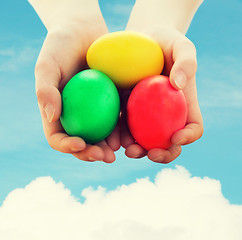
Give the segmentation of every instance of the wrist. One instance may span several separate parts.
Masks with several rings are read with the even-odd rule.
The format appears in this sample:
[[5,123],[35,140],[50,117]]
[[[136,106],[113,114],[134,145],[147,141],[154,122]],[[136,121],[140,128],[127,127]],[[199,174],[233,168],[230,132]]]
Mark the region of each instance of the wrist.
[[78,0],[80,1],[74,0],[29,0],[30,3],[35,10],[38,15],[48,31],[52,30],[54,28],[60,28],[69,24],[73,25],[75,23],[79,23],[80,27],[84,27],[90,23],[96,23],[101,22],[103,25],[104,21],[99,7],[98,0]]
[[135,27],[139,31],[145,31],[145,29],[153,28],[155,26],[162,26],[172,28],[174,28],[184,34],[186,33],[193,17],[195,14],[198,8],[201,4],[203,0],[152,0],[149,1],[145,0],[136,0],[136,2],[133,9],[128,23],[127,28],[133,31]]

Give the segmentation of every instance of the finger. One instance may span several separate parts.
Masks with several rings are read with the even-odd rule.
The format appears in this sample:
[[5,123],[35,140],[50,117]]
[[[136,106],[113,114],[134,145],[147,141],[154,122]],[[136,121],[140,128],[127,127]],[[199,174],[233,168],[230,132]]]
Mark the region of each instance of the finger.
[[197,66],[196,49],[192,42],[184,36],[180,35],[176,40],[172,46],[172,55],[173,63],[174,63],[171,69],[170,76],[170,81],[173,87],[177,89],[183,89],[186,85],[189,80],[195,76],[197,70]]
[[77,152],[82,151],[86,148],[86,144],[84,140],[78,137],[69,137],[67,134],[59,132],[52,135],[48,138],[48,142],[51,147],[56,150],[65,153],[72,153],[70,154]]
[[124,113],[124,110],[121,114],[120,125],[120,140],[121,146],[125,148],[125,149],[132,144],[136,143],[135,142],[135,141],[130,132],[128,126],[126,118],[126,113]]
[[54,149],[61,152],[66,153],[73,153],[81,151],[85,149],[86,148],[86,144],[84,140],[78,137],[71,137],[66,134],[60,122],[60,120],[49,122],[47,115],[43,108],[40,107],[40,111],[43,125],[43,129],[47,140],[50,146]]
[[195,76],[187,85],[184,89],[183,91],[186,97],[187,102],[188,110],[187,122],[185,128],[174,133],[170,141],[174,144],[183,145],[191,143],[195,141],[200,138],[203,134],[203,121],[197,97],[196,85],[196,81]]
[[58,120],[60,116],[61,112],[61,96],[59,90],[60,83],[62,79],[61,62],[59,54],[58,45],[61,41],[56,39],[56,35],[52,33],[53,34],[48,34],[45,40],[40,53],[35,67],[36,91],[38,101],[40,109],[43,109],[47,118],[49,122],[54,122]]
[[130,158],[141,158],[145,156],[146,156],[147,152],[146,150],[139,145],[137,144],[132,144],[130,145],[126,148],[125,155]]
[[105,140],[102,141],[96,144],[98,146],[103,150],[104,154],[103,161],[107,163],[111,163],[115,161],[115,155],[111,147],[107,144]]
[[87,145],[87,147],[82,151],[75,153],[71,154],[75,157],[81,160],[86,161],[92,162],[97,161],[103,161],[104,159],[104,152],[102,148],[98,146],[94,145]]
[[120,136],[121,146],[126,149],[129,146],[136,143],[135,142],[135,141],[130,132],[125,119],[122,119],[121,122],[121,131]]
[[147,155],[149,159],[155,162],[160,163],[165,163],[163,164],[169,163],[177,158],[181,153],[181,146],[177,145],[172,145],[171,147],[166,150],[162,149],[155,148],[150,150]]
[[36,92],[39,105],[39,107],[43,109],[49,122],[53,122],[58,120],[60,116],[61,112],[61,95],[58,89],[59,83],[61,79],[61,75],[58,68],[55,63],[54,63],[49,59],[42,55],[40,55],[39,59],[36,65],[35,71],[36,85]]
[[40,110],[43,110],[45,114],[44,118],[45,117],[47,119],[49,123],[57,121],[60,117],[62,109],[61,95],[57,88],[53,86],[44,86],[44,84],[43,83],[41,87],[36,89],[37,92],[36,93]]
[[173,144],[184,145],[189,144],[199,139],[203,134],[203,128],[201,123],[189,123],[189,124],[185,126],[185,128],[181,130],[176,132],[172,137],[171,141]]
[[131,92],[131,90],[120,91],[121,107],[120,124],[120,140],[121,146],[125,148],[125,149],[130,145],[135,143],[135,141],[130,132],[128,127],[127,120],[127,109],[126,109],[129,96]]
[[66,153],[73,153],[81,151],[86,148],[86,144],[84,140],[79,137],[75,137],[67,135],[64,130],[59,120],[55,122],[49,122],[43,109],[40,110],[43,125],[43,129],[47,140],[50,146],[54,149],[61,152]]
[[120,122],[118,122],[118,123],[113,131],[106,139],[107,144],[108,144],[113,151],[115,151],[119,150],[120,146],[121,146],[120,139]]
[[129,128],[127,122],[127,117],[126,119],[127,114],[126,109],[128,98],[131,92],[131,90],[127,91],[124,91],[121,95],[121,103],[122,110],[120,122],[120,136],[121,146],[123,146],[126,150],[125,152],[126,156],[127,156],[131,158],[141,158],[145,156],[147,152],[147,151],[139,145],[138,145],[129,130]]

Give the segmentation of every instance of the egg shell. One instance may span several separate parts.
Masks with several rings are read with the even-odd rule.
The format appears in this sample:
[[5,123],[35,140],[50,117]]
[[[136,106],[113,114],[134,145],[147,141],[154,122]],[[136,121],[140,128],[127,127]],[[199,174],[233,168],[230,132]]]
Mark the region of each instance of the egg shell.
[[137,142],[140,145],[147,150],[154,148],[168,149],[171,145],[171,138],[174,133],[185,126],[187,118],[187,105],[185,97],[181,90],[177,90],[171,85],[168,77],[159,75],[155,76],[149,77],[139,82],[132,91],[129,97],[127,107],[127,118],[129,129],[132,135]]
[[158,43],[151,38],[143,34],[131,31],[120,31],[107,34],[96,40],[88,49],[86,57],[88,65],[91,68],[101,71],[107,75],[113,80],[117,87],[126,88],[131,88],[142,79],[149,76],[159,74],[162,72],[164,64],[164,58],[162,50]]
[[104,139],[112,132],[116,125],[119,117],[120,107],[120,101],[118,92],[115,85],[110,78],[100,71],[88,69],[90,70],[85,70],[75,75],[65,86],[62,93],[62,113],[60,119],[62,125],[68,135],[73,136],[78,136],[84,139],[86,143],[96,143]]

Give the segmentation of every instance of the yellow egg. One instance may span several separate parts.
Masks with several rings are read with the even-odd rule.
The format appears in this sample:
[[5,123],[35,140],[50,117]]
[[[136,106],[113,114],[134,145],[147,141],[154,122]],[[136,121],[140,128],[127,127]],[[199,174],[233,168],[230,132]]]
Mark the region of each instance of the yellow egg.
[[146,77],[161,74],[164,64],[164,58],[163,53],[158,43],[149,37],[143,34],[131,31],[120,31],[107,34],[96,40],[89,48],[87,54],[87,62],[89,67],[103,72],[110,77],[117,86],[123,88],[128,88],[132,87],[141,80]]

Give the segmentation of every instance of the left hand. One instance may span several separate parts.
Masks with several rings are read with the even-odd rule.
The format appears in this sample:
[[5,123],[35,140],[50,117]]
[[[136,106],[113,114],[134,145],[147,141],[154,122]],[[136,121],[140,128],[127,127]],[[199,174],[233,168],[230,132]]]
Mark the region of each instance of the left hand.
[[162,74],[168,76],[173,87],[177,89],[182,89],[186,98],[188,107],[188,113],[186,125],[183,129],[176,132],[171,138],[172,146],[166,150],[157,148],[147,151],[138,144],[136,143],[129,130],[126,121],[126,104],[128,97],[128,93],[127,91],[123,93],[123,97],[121,101],[123,102],[121,122],[121,145],[126,149],[125,154],[131,158],[140,158],[147,155],[150,160],[161,163],[169,163],[178,157],[181,152],[181,145],[189,144],[195,141],[201,137],[203,133],[203,122],[197,98],[196,77],[197,64],[195,47],[191,41],[178,31],[172,28],[164,27],[151,32],[145,32],[159,43],[163,51],[165,59],[165,66]]

